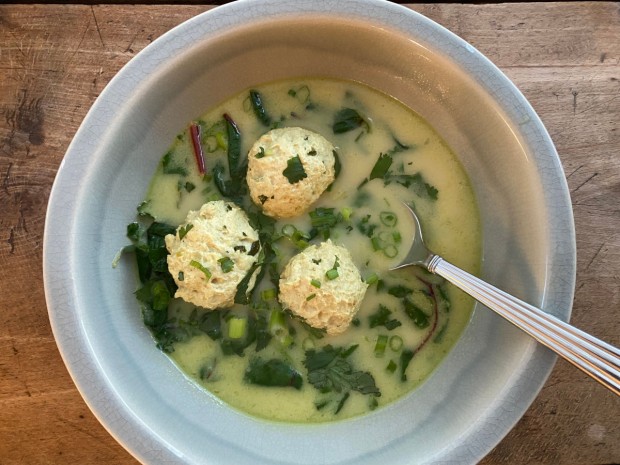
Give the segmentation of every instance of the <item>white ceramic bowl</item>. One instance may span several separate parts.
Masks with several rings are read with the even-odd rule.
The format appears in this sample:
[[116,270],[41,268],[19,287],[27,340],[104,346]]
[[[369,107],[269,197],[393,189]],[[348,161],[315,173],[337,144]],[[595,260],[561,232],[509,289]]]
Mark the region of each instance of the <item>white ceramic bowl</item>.
[[215,9],[183,23],[144,49],[112,80],[91,109],[66,154],[51,195],[46,224],[44,251],[45,288],[51,322],[63,359],[87,404],[106,428],[126,449],[143,463],[274,464],[474,463],[487,454],[518,421],[538,392],[553,366],[555,356],[480,305],[467,330],[445,362],[422,387],[394,404],[359,418],[331,424],[289,425],[256,420],[227,407],[192,383],[157,349],[143,324],[133,294],[136,284],[129,268],[111,269],[112,258],[125,243],[125,225],[132,221],[162,152],[188,121],[223,99],[251,85],[284,77],[325,76],[359,80],[398,98],[424,116],[456,150],[472,181],[482,213],[484,241],[483,278],[565,320],[569,317],[574,288],[575,260],[574,229],[568,191],[558,157],[546,130],[524,97],[492,63],[461,39],[435,23],[403,7],[376,0],[242,0]]

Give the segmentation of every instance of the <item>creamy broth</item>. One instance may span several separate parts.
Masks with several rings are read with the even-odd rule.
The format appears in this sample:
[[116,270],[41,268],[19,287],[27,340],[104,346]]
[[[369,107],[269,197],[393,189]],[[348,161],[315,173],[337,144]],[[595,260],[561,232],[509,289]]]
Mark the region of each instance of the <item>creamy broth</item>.
[[[293,331],[291,346],[274,336],[266,347],[258,352],[250,345],[242,355],[224,355],[219,341],[195,328],[168,347],[170,357],[193,380],[230,405],[255,416],[277,421],[300,422],[331,421],[356,416],[390,403],[408,393],[427,378],[453,346],[471,317],[473,300],[440,279],[416,268],[387,272],[405,253],[414,228],[401,202],[413,203],[422,221],[428,246],[455,264],[475,274],[479,270],[481,243],[479,217],[473,192],[462,166],[438,134],[418,115],[394,99],[358,83],[325,79],[305,79],[275,82],[257,87],[266,111],[279,127],[302,127],[323,135],[334,144],[342,168],[335,182],[311,208],[332,208],[340,215],[338,224],[329,231],[331,241],[348,248],[361,274],[370,284],[355,323],[343,335],[318,337],[288,315],[287,323]],[[199,174],[188,130],[178,135],[158,168],[140,211],[174,227],[184,222],[188,210],[196,210],[207,201],[223,198],[211,175],[216,163],[226,164],[226,141],[221,116],[226,113],[236,122],[241,134],[241,153],[245,155],[254,141],[269,129],[258,120],[246,91],[211,109],[197,120],[201,126],[207,176]],[[306,380],[303,362],[307,348],[319,349],[327,345],[346,348],[358,345],[347,359],[354,369],[370,373],[382,395],[378,397],[352,392],[336,415],[340,399],[333,393],[321,393]],[[257,386],[243,381],[249,362],[254,357],[284,359],[304,376],[302,388]],[[174,298],[167,309],[172,322],[196,321],[205,311]],[[280,272],[290,257],[300,250],[285,236],[272,243],[277,254],[276,269]],[[306,233],[313,228],[307,211],[296,218],[277,221],[275,231],[291,228]],[[354,109],[359,117],[348,132],[334,134],[335,117],[344,108]],[[370,327],[369,320],[383,305],[401,325],[389,330],[386,326]],[[267,313],[278,306],[276,298],[261,299],[261,293],[275,286],[265,277],[254,294],[260,310]],[[425,315],[426,324],[416,325],[403,306],[403,289],[409,289],[406,299]],[[367,181],[382,153],[391,159],[388,175]],[[230,315],[246,315],[248,308],[239,304],[230,310]],[[409,350],[413,355],[402,377],[403,353]],[[386,350],[377,352],[377,340],[388,337]],[[251,203],[246,194],[242,205],[249,209]],[[323,240],[320,235],[309,242],[313,243]]]

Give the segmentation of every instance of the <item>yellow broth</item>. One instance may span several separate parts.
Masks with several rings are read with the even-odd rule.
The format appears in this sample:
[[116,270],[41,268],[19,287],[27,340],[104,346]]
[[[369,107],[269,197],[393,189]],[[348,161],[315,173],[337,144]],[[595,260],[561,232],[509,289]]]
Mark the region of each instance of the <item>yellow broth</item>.
[[[387,271],[405,252],[414,227],[402,206],[402,200],[414,204],[419,215],[428,245],[451,262],[475,274],[479,270],[481,243],[479,217],[473,192],[462,166],[438,134],[413,111],[394,99],[359,83],[326,79],[284,80],[256,87],[274,127],[301,127],[320,133],[334,144],[342,169],[334,184],[311,208],[334,208],[342,220],[330,232],[331,241],[348,248],[363,278],[372,280],[354,324],[343,335],[318,338],[289,316],[289,325],[295,329],[292,345],[282,344],[280,335],[273,337],[266,348],[256,353],[253,346],[246,348],[243,356],[223,354],[219,343],[198,330],[193,336],[174,344],[170,356],[189,377],[228,404],[252,415],[272,420],[292,422],[324,422],[356,416],[390,403],[408,393],[428,377],[455,343],[469,321],[473,305],[472,300],[450,285],[419,269]],[[199,174],[190,136],[187,130],[177,136],[158,168],[141,209],[158,221],[176,226],[183,222],[188,211],[198,209],[206,201],[224,198],[214,184],[211,174],[216,163],[226,164],[226,138],[222,117],[226,113],[236,122],[241,134],[241,153],[245,156],[253,142],[269,129],[257,119],[247,90],[213,108],[196,120],[201,126],[207,176]],[[381,393],[380,397],[352,392],[336,415],[340,399],[335,393],[321,393],[307,381],[303,362],[307,348],[319,349],[327,345],[346,348],[357,345],[357,349],[347,358],[353,369],[371,373]],[[263,359],[278,358],[291,364],[304,378],[302,388],[256,386],[243,380],[250,359],[257,356]],[[174,298],[169,307],[169,317],[176,321],[188,321],[205,311]],[[426,314],[429,325],[420,329],[405,312],[399,287],[413,290],[405,297]],[[335,135],[333,128],[336,116],[344,108],[354,109],[360,117],[351,130]],[[298,249],[287,237],[274,241],[278,272]],[[400,321],[400,326],[391,329],[381,326],[370,328],[369,319],[381,305],[391,310],[390,318]],[[382,153],[391,158],[389,183],[382,177],[365,182]],[[297,218],[277,221],[276,232],[291,224],[300,231],[307,232],[312,228],[307,211]],[[401,355],[405,349],[415,353],[403,375]],[[388,337],[388,345],[382,354],[375,353],[375,346],[380,336]],[[254,295],[259,302],[262,290],[274,287],[265,278]],[[396,215],[396,224],[381,221],[381,211]],[[261,303],[265,312],[278,306],[276,298]],[[237,304],[229,314],[244,315],[250,310]],[[414,184],[407,187],[403,181],[419,173]],[[243,201],[246,208],[252,203],[247,196]],[[372,234],[368,234],[367,225],[375,225]],[[312,243],[322,240],[319,235]]]

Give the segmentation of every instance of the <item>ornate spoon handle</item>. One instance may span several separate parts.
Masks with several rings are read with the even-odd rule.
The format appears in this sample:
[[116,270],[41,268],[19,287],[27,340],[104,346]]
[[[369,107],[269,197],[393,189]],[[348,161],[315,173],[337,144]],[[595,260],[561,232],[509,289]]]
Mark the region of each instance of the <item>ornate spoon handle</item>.
[[429,271],[443,277],[515,325],[608,388],[617,395],[620,395],[620,349],[598,339],[487,283],[451,264],[437,255],[433,255],[427,262],[426,266]]

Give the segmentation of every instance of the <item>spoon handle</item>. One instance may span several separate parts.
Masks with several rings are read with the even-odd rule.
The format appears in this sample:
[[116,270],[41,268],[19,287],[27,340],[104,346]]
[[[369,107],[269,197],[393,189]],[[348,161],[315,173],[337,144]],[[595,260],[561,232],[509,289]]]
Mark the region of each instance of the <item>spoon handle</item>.
[[520,300],[466,272],[434,254],[426,266],[429,271],[443,277],[512,323],[608,388],[617,395],[620,395],[620,350],[613,346],[590,335],[527,303]]

